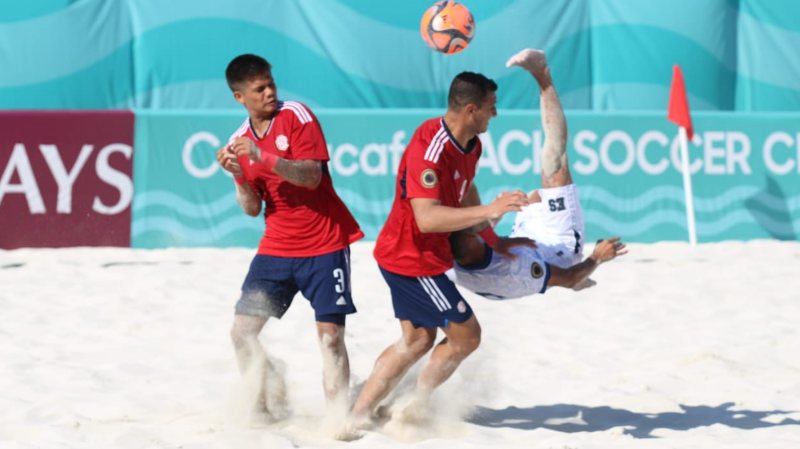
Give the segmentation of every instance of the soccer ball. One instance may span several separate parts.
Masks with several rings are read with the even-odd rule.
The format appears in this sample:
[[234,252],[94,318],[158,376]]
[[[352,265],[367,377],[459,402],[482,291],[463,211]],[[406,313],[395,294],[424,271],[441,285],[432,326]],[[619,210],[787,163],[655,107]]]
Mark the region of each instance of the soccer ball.
[[421,19],[420,30],[422,38],[429,47],[439,52],[450,54],[458,53],[468,46],[475,33],[475,24],[472,14],[464,5],[454,1],[445,0],[437,2],[425,11]]

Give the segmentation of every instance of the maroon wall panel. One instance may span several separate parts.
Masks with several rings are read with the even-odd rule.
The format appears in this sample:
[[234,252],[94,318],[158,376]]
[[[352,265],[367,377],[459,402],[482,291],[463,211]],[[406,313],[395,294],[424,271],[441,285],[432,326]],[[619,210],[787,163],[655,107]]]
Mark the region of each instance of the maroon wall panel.
[[133,154],[134,114],[129,111],[0,111],[0,248],[92,246],[130,246],[131,205],[133,197]]

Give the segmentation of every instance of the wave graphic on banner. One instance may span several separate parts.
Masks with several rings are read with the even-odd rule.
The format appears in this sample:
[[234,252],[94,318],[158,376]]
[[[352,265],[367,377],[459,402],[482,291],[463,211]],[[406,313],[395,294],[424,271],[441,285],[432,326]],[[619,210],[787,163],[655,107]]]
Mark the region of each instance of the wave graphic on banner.
[[148,208],[163,207],[170,209],[171,212],[190,218],[211,218],[228,213],[232,211],[240,211],[234,192],[228,193],[209,203],[194,203],[183,198],[171,192],[165,191],[150,191],[135,196],[133,203],[133,211],[143,211]]
[[221,221],[204,222],[201,226],[194,227],[174,218],[163,216],[150,216],[146,218],[132,221],[132,237],[139,237],[149,232],[164,234],[171,240],[175,240],[189,246],[207,244],[212,246],[229,235],[246,230],[253,231],[260,236],[264,227],[262,219],[254,219],[241,213],[241,215],[228,218]]
[[[748,201],[757,196],[760,205],[775,212],[780,212],[800,210],[800,195],[790,198],[784,198],[765,192],[756,186],[737,186],[711,198],[694,197],[695,212],[716,212],[733,207],[741,207],[744,201]],[[682,188],[671,186],[661,186],[650,189],[635,197],[625,198],[616,196],[612,193],[599,187],[588,186],[579,188],[583,200],[598,202],[600,206],[604,206],[616,212],[635,212],[652,207],[657,203],[668,201],[678,203],[683,207],[684,201],[684,192]]]
[[[157,247],[165,245],[194,246],[220,245],[247,246],[255,245],[263,232],[264,226],[262,217],[250,217],[241,212],[232,194],[226,194],[215,200],[205,203],[195,203],[166,191],[153,191],[135,196],[132,235],[136,247]],[[585,186],[580,189],[587,230],[593,236],[618,235],[636,242],[647,235],[657,235],[652,231],[659,227],[673,229],[672,235],[679,239],[687,227],[682,192],[680,188],[670,186],[653,188],[629,198],[618,196],[608,190],[594,186]],[[761,229],[774,238],[794,239],[800,226],[800,217],[795,218],[800,210],[800,195],[784,198],[754,187],[738,186],[712,197],[696,197],[697,231],[702,238],[716,240],[739,227]],[[357,191],[339,188],[339,194],[356,218],[369,240],[375,239],[391,208],[392,198],[380,200],[367,198]],[[484,199],[496,197],[500,192],[514,190],[516,186],[496,186],[484,191]],[[503,232],[510,232],[510,222],[507,218],[501,228]]]
[[[193,202],[168,191],[151,191],[136,195],[133,202],[133,216],[131,234],[134,247],[145,248],[158,248],[166,246],[255,246],[263,234],[264,226],[263,214],[256,217],[247,216],[239,207],[234,194],[225,194],[218,198],[209,202]],[[359,223],[367,238],[374,239],[377,235],[391,205],[391,200],[371,202],[359,202],[357,193],[352,192],[353,201],[345,201],[357,217],[372,214],[382,217],[369,219],[359,219]],[[354,208],[353,206],[366,204],[367,207]]]
[[[681,210],[660,211],[656,214],[648,215],[634,221],[618,219],[596,210],[585,210],[584,215],[587,225],[602,229],[605,234],[620,235],[630,239],[635,239],[637,235],[642,235],[659,225],[668,225],[677,227],[683,230],[687,228],[685,211]],[[757,225],[763,228],[772,235],[790,238],[800,224],[800,219],[789,222],[780,221],[760,212],[743,210],[739,209],[722,215],[717,219],[697,220],[697,231],[700,236],[711,238],[730,230],[738,225]]]
[[249,246],[257,243],[264,230],[263,217],[250,217],[242,212],[233,193],[227,193],[209,202],[193,202],[168,191],[150,191],[134,196],[131,235],[134,247],[154,248],[168,246],[215,246],[219,245],[238,246]]
[[[529,80],[524,72],[507,70],[503,64],[508,54],[497,48],[522,48],[535,41],[546,45],[552,65],[561,68],[558,83],[566,107],[597,110],[662,109],[669,78],[664,76],[674,62],[692,61],[686,70],[692,104],[699,109],[748,110],[797,110],[800,99],[799,58],[800,30],[789,18],[800,14],[798,2],[743,2],[739,9],[724,1],[692,1],[634,2],[621,9],[613,2],[558,2],[532,0],[471,4],[480,31],[467,52],[452,58],[437,58],[421,41],[417,28],[419,15],[429,3],[359,2],[350,0],[290,1],[237,0],[230,2],[176,0],[158,2],[151,0],[90,1],[54,0],[46,6],[29,6],[43,2],[8,2],[0,16],[0,66],[0,102],[7,108],[85,109],[124,108],[180,109],[201,107],[234,108],[222,75],[232,55],[247,52],[262,53],[273,63],[278,84],[287,91],[302,92],[312,106],[338,108],[440,108],[452,76],[465,69],[484,73],[500,83],[499,108],[530,109]],[[26,61],[49,61],[34,71]],[[54,39],[39,39],[43,30]],[[530,27],[533,22],[556,25]]]
[[[631,240],[640,240],[647,234],[658,235],[650,232],[657,227],[670,227],[682,232],[687,228],[683,189],[678,187],[666,186],[655,187],[632,197],[618,196],[603,188],[595,186],[579,187],[587,229],[602,235],[619,235]],[[787,198],[754,186],[735,186],[715,196],[704,197],[694,196],[698,233],[705,238],[717,240],[735,228],[744,226],[765,231],[765,237],[795,240],[797,230],[800,230],[800,194]],[[518,186],[502,185],[483,190],[484,203],[505,191],[517,190]],[[511,219],[505,218],[501,231],[509,232]]]

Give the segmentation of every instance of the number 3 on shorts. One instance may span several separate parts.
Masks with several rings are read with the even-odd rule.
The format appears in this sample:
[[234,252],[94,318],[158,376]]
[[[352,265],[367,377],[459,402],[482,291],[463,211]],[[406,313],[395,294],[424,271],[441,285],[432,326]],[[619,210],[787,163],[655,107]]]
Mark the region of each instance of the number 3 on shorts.
[[333,269],[333,276],[337,282],[335,288],[336,293],[341,294],[345,292],[345,278],[343,269],[339,268]]

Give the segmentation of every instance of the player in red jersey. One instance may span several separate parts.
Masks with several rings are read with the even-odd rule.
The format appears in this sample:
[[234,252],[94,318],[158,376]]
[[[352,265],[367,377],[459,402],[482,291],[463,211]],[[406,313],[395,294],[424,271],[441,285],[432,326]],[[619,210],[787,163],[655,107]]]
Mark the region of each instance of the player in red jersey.
[[[226,70],[226,78],[236,100],[246,108],[249,117],[232,136],[229,144],[218,151],[218,160],[223,167],[234,175],[238,202],[247,215],[258,216],[264,204],[266,229],[243,285],[241,296],[237,303],[231,335],[240,369],[247,379],[256,379],[259,393],[256,404],[261,410],[275,415],[280,405],[283,387],[272,374],[274,369],[258,339],[258,335],[270,317],[282,317],[298,291],[309,300],[315,311],[317,332],[323,356],[323,378],[326,397],[330,404],[339,403],[344,407],[349,383],[349,362],[344,340],[346,315],[356,311],[351,298],[349,244],[364,237],[358,224],[334,190],[326,163],[329,159],[326,143],[319,123],[313,113],[301,103],[279,100],[270,64],[259,56],[246,54],[233,58]],[[273,381],[275,392],[263,387]]]
[[[417,129],[403,154],[398,170],[395,199],[389,216],[376,241],[374,254],[384,278],[390,287],[395,315],[400,321],[402,337],[382,353],[354,405],[352,415],[358,427],[415,362],[433,348],[438,328],[442,328],[446,336],[434,349],[417,382],[417,397],[424,401],[432,390],[449,378],[461,361],[478,347],[480,340],[480,327],[468,304],[444,273],[454,265],[448,239],[451,232],[499,219],[507,212],[517,211],[528,202],[523,192],[508,192],[501,195],[491,204],[461,207],[466,199],[477,197],[477,190],[472,182],[481,152],[481,143],[477,135],[487,130],[489,121],[496,115],[496,83],[480,74],[465,72],[455,77],[450,86],[447,112],[443,117],[427,120]],[[484,233],[496,251],[506,255],[512,246],[531,244],[527,239],[503,239]]]

